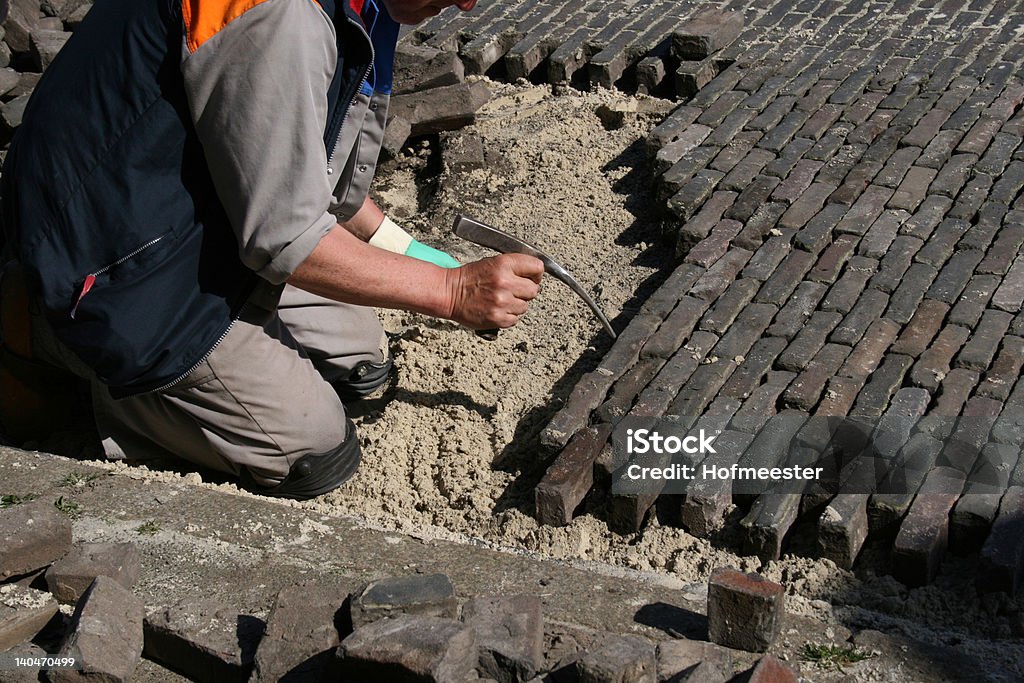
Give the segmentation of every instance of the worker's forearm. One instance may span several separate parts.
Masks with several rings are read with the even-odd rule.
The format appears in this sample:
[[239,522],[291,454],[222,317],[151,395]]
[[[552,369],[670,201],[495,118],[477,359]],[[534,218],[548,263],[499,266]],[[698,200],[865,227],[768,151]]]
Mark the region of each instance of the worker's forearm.
[[452,317],[452,305],[445,269],[429,263],[390,252],[368,245],[349,231],[338,226],[322,239],[312,253],[296,270],[288,281],[292,285],[334,300],[361,305],[414,311],[437,317]]
[[368,241],[384,220],[384,214],[371,198],[367,196],[359,210],[349,220],[342,223],[344,228],[364,242]]

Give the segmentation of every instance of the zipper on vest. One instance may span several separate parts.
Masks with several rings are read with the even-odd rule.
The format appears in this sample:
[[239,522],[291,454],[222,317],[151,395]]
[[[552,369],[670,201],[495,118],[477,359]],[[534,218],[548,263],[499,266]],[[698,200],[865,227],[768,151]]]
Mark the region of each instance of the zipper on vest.
[[348,120],[351,109],[352,102],[360,92],[363,84],[367,82],[374,65],[375,53],[372,41],[364,26],[360,23],[358,24],[346,15],[346,21],[361,32],[370,48],[371,56],[370,62],[366,69],[355,90],[355,94],[352,99],[346,104],[346,111],[341,124],[339,127],[330,155],[327,162],[327,167],[329,172],[333,170],[333,162],[338,150],[338,145],[341,139],[345,124]]
[[97,278],[111,269],[120,265],[133,258],[145,250],[160,242],[164,236],[162,235],[153,239],[134,250],[128,254],[105,266],[87,275],[84,280],[74,304],[70,312],[70,317],[74,319],[81,302],[94,286]]
[[159,387],[141,392],[135,392],[129,395],[135,395],[148,394],[163,391],[172,387],[180,383],[208,359],[219,345],[226,337],[233,327],[234,323],[238,320],[241,314],[241,308],[238,313],[232,318],[229,324],[206,353],[183,373],[174,379]]

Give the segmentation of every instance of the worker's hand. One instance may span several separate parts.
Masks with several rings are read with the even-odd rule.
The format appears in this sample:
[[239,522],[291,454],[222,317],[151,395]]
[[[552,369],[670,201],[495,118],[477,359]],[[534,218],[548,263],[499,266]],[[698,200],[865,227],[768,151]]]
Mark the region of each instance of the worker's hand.
[[544,263],[535,257],[519,254],[504,254],[467,264],[446,273],[446,285],[448,301],[450,305],[447,317],[473,329],[511,328],[527,310],[528,302],[537,296],[544,271]]
[[428,246],[412,238],[412,236],[397,225],[389,218],[385,217],[383,221],[369,240],[370,245],[421,260],[426,261],[445,268],[456,268],[460,265],[458,261],[448,254]]

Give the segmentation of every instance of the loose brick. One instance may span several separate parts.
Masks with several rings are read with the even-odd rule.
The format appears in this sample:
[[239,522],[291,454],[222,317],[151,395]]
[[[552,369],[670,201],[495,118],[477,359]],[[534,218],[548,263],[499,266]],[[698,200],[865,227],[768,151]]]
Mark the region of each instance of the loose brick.
[[768,278],[755,298],[758,303],[770,303],[780,306],[784,305],[806,273],[810,270],[815,260],[814,256],[804,251],[797,250],[789,253],[772,275]]
[[887,476],[879,485],[879,490],[870,498],[868,512],[871,528],[895,535],[898,531],[899,524],[905,516],[927,474],[932,468],[942,448],[942,443],[936,439],[920,432],[913,435],[900,453],[898,466],[893,468]]
[[743,549],[744,555],[755,555],[765,563],[779,559],[781,555],[784,538],[796,520],[800,510],[801,494],[785,493],[774,493],[758,496],[747,515],[739,523],[745,534]]
[[202,600],[186,599],[175,605],[156,609],[146,617],[144,623],[144,655],[149,659],[159,662],[180,672],[191,680],[204,681],[247,681],[253,668],[255,652],[266,624],[260,619],[242,614],[237,610],[224,607],[211,599]]
[[913,263],[907,272],[905,279],[893,293],[889,302],[889,306],[885,311],[885,316],[901,323],[907,323],[915,313],[927,290],[937,275],[936,268],[923,263]]
[[[677,347],[673,347],[671,351],[667,351],[663,357],[657,356],[642,358],[620,378],[615,383],[610,390],[608,399],[598,407],[595,414],[599,421],[611,423],[616,422],[630,410],[637,395],[659,371],[665,363],[665,359],[673,353]],[[645,350],[653,344],[659,337],[659,333],[655,333]],[[665,329],[664,324],[661,329]]]
[[867,498],[861,491],[853,493],[840,493],[833,498],[819,518],[817,528],[817,548],[819,556],[830,559],[838,566],[845,569],[851,569],[868,535]]
[[799,677],[796,672],[773,656],[767,655],[759,659],[750,673],[748,683],[797,683]]
[[49,679],[55,683],[67,683],[84,680],[125,681],[130,680],[139,662],[143,648],[143,630],[144,608],[142,601],[113,579],[100,575],[81,598],[72,617],[68,632],[57,657],[75,656],[80,669],[57,669],[49,671]]
[[725,12],[715,9],[709,9],[696,14],[672,34],[672,54],[681,59],[703,59],[726,47],[738,38],[743,26],[742,14],[735,12]]
[[778,313],[772,325],[767,329],[767,334],[788,339],[792,339],[806,323],[827,289],[826,285],[816,282],[801,282],[792,296],[783,308]]
[[490,98],[490,89],[482,80],[472,83],[461,83],[392,97],[389,113],[394,116],[399,116],[411,124],[411,134],[415,136],[427,135],[462,128],[474,122],[476,113]]
[[526,681],[533,679],[544,666],[543,648],[544,628],[540,598],[533,595],[476,597],[463,607],[463,621],[475,632],[480,654],[479,664],[481,671],[497,680]]
[[842,276],[831,288],[821,303],[820,310],[848,313],[860,298],[868,280],[874,273],[879,265],[875,259],[855,256],[849,259],[847,266]]
[[136,547],[128,543],[82,543],[73,547],[70,552],[50,567],[45,574],[48,590],[61,602],[75,604],[97,576],[107,576],[115,580],[126,588],[131,589],[138,579],[141,569],[140,555]]
[[677,94],[685,98],[691,98],[718,75],[718,63],[713,58],[706,58],[702,60],[685,60],[681,62],[675,73],[674,83]]
[[[443,574],[432,574],[389,578],[371,582],[353,593],[350,602],[351,621],[353,628],[357,629],[385,617],[390,617],[400,614],[409,614],[434,617],[454,618],[457,610],[453,587],[448,577]],[[280,612],[283,617],[291,617],[291,610],[297,609],[297,600],[301,592],[296,589],[285,589],[278,597],[274,612]],[[333,594],[329,587],[324,587],[324,599],[318,602],[332,604]],[[275,616],[273,612],[268,620],[268,635],[275,627]],[[336,610],[342,603],[338,602]]]
[[1002,344],[998,355],[986,375],[984,380],[977,390],[978,395],[1004,401],[1009,397],[1013,384],[1021,377],[1021,371],[1024,366],[1024,338],[1013,336],[1005,336],[1002,340]]
[[454,85],[464,80],[464,65],[455,52],[440,50],[424,45],[415,45],[403,40],[396,48],[394,70],[395,95],[415,92],[441,86]]
[[745,574],[730,568],[721,568],[714,571],[709,579],[708,605],[709,637],[711,641],[729,647],[763,653],[778,637],[785,612],[785,592],[783,587],[754,574]]
[[609,635],[599,641],[582,657],[576,663],[576,672],[580,683],[609,683],[613,682],[632,683],[641,683],[654,680],[657,674],[656,647],[647,640],[632,636]]
[[992,295],[991,306],[1004,312],[1015,313],[1021,310],[1024,299],[1024,256],[1018,256],[1001,284]]
[[343,641],[337,652],[342,675],[348,680],[411,680],[450,683],[468,680],[476,667],[478,659],[478,647],[473,629],[454,620],[425,616],[401,615],[392,619],[383,619],[356,630]]
[[[66,554],[71,547],[71,524],[68,518],[56,510],[51,499],[41,499],[20,504],[6,510],[0,518],[0,580],[30,573],[45,567]],[[32,531],[26,534],[26,528]]]
[[864,291],[850,311],[835,328],[830,338],[831,342],[853,346],[858,343],[872,324],[879,319],[889,303],[889,296],[882,292],[873,289],[869,289]]
[[673,111],[657,126],[650,132],[646,141],[647,148],[652,156],[668,144],[678,139],[701,114],[702,110],[692,106],[680,106]]
[[537,520],[542,524],[552,526],[565,526],[572,521],[573,513],[593,486],[593,470],[594,462],[607,442],[611,432],[611,424],[588,428],[576,434],[548,468],[544,476],[535,489],[535,508]]
[[893,547],[893,572],[897,579],[911,586],[923,585],[931,582],[937,573],[948,542],[948,516],[960,493],[964,480],[963,473],[940,466],[929,473],[919,493],[903,521]]
[[702,145],[691,150],[687,153],[676,163],[660,176],[656,192],[658,202],[666,202],[694,179],[695,175],[705,169],[708,164],[719,152],[719,148]]
[[58,611],[58,603],[47,593],[17,584],[5,584],[0,587],[0,652],[5,652],[35,637]]
[[829,334],[839,323],[842,318],[841,314],[819,311],[814,313],[800,332],[780,356],[776,365],[781,369],[796,372],[803,370],[814,356],[819,352],[824,345]]
[[686,639],[660,641],[657,647],[658,673],[658,681],[681,680],[690,679],[710,683],[726,683],[732,672],[732,653],[725,648],[708,642]]
[[981,371],[986,370],[991,362],[1002,338],[1006,333],[1012,319],[1011,315],[1002,311],[986,310],[969,341],[965,344],[956,360],[956,366]]
[[929,195],[913,215],[903,223],[899,230],[900,234],[911,236],[925,241],[940,223],[951,208],[953,204],[951,199],[938,195]]

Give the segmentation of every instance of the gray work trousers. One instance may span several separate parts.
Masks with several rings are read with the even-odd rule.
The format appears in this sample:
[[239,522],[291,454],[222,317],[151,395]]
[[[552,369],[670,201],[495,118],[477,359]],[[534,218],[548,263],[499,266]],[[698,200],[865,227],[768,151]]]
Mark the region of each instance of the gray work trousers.
[[73,354],[55,339],[51,329],[39,315],[33,315],[33,340],[36,358],[65,368],[90,380],[97,427],[108,458],[140,460],[175,456],[206,467],[236,475],[245,467],[257,483],[272,486],[286,476],[292,464],[307,453],[323,453],[336,449],[346,438],[345,408],[329,382],[345,378],[360,361],[381,362],[386,352],[386,339],[376,312],[369,308],[335,302],[286,285],[276,306],[256,303],[258,296],[249,302],[223,339],[206,359],[180,381],[165,389],[117,400]]

